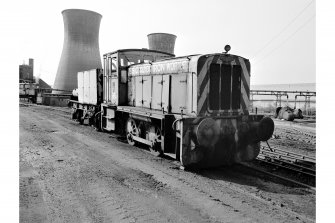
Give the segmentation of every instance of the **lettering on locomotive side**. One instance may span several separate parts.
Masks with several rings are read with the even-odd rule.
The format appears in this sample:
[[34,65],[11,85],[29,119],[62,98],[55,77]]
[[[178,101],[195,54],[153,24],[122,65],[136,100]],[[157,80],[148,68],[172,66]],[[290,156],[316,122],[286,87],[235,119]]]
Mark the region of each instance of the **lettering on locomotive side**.
[[130,76],[135,76],[139,74],[139,68],[137,67],[131,67],[130,69],[129,67],[128,74]]
[[150,69],[151,69],[150,65],[145,65],[147,66],[144,65],[142,66],[140,66],[139,73],[140,74],[150,74]]
[[180,73],[184,73],[188,72],[188,61],[178,61],[176,62],[169,62],[161,63],[150,65],[144,65],[132,67],[129,70],[129,74],[130,76],[155,74],[169,74]]
[[156,64],[152,66],[152,71],[154,74],[171,73],[184,73],[188,71],[188,61],[179,61],[171,63]]

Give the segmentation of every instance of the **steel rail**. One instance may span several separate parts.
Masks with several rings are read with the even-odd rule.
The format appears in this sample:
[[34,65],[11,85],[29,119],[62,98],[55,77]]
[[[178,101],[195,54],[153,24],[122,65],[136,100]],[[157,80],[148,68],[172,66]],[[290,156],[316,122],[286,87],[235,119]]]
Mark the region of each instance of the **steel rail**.
[[[305,160],[308,159],[312,162],[315,162],[316,159],[312,157],[303,155],[302,154],[298,154],[293,152],[288,151],[276,148],[271,148],[271,149],[273,152],[276,151],[286,155],[290,155],[297,156],[299,159],[300,157],[303,161],[307,161]],[[267,148],[264,146],[261,148],[265,150]]]
[[278,153],[270,151],[264,150],[260,150],[260,153],[264,154],[277,156],[279,158],[288,158],[286,159],[293,161],[291,162],[296,162],[300,161],[314,163],[313,161],[310,161],[297,158],[298,157],[288,155],[284,153]]
[[311,189],[315,191],[316,189],[315,187],[299,182],[285,177],[279,176],[279,175],[268,172],[254,167],[241,163],[240,165],[247,167],[247,168],[252,169],[256,171],[260,172],[264,174],[270,175],[270,176],[278,178],[297,185]]
[[293,169],[291,170],[297,170],[295,171],[300,172],[306,174],[313,174],[315,177],[315,172],[317,172],[313,169],[307,168],[303,166],[297,165],[298,164],[288,162],[284,160],[276,159],[269,157],[265,157],[267,156],[261,157],[261,156],[258,158],[264,158],[262,159],[267,160],[273,163],[278,163],[282,165],[291,166],[289,167]]
[[[257,158],[259,161],[282,168],[284,168],[302,174],[315,178],[316,174],[315,165],[315,158],[295,153],[280,149],[262,146],[259,156]],[[305,165],[307,164],[304,162],[309,162],[309,164]]]
[[277,163],[272,161],[268,161],[265,157],[264,159],[257,157],[256,159],[260,161],[271,165],[278,166],[278,167],[287,169],[293,171],[303,174],[307,175],[311,177],[315,177],[315,174],[306,172],[298,169],[297,168],[293,168],[288,166],[282,165],[281,161],[276,161],[280,163]]
[[[316,176],[315,163],[316,165],[315,158],[292,152],[281,149],[276,148],[272,148],[268,145],[269,146],[262,146],[260,152],[260,153],[256,159],[259,162],[274,166],[278,168],[286,169],[286,170],[294,172],[298,174],[302,174],[306,177],[313,179],[315,179]],[[261,171],[286,180],[311,188],[315,190],[315,187],[310,186],[306,184],[298,182],[299,181],[289,179],[289,178],[279,176],[279,175],[266,172],[267,171],[259,170]]]
[[311,165],[307,165],[304,163],[302,162],[306,162],[306,161],[294,158],[292,158],[288,156],[278,154],[271,152],[264,151],[260,151],[260,154],[266,156],[267,156],[270,158],[278,159],[278,161],[285,162],[291,165],[294,165],[298,167],[303,168],[310,171],[316,171],[314,170],[316,169],[310,166],[314,166],[315,167],[315,163],[311,162],[313,164]]

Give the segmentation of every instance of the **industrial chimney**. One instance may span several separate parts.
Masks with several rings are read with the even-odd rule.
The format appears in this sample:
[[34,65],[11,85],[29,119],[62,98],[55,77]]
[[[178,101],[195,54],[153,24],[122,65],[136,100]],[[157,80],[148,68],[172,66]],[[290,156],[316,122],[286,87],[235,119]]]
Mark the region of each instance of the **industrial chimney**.
[[34,64],[34,59],[30,58],[29,59],[29,65],[31,68],[32,74],[31,74],[33,78]]
[[[63,48],[57,72],[53,88],[56,89],[67,90],[71,91],[77,87],[77,73],[80,71],[88,70],[102,67],[99,48],[99,29],[102,16],[95,12],[87,10],[75,9],[67,9],[62,12],[64,24],[64,39]],[[53,91],[53,93],[61,94],[63,92]]]
[[175,35],[166,33],[152,33],[147,35],[148,37],[149,50],[155,50],[165,52],[172,54],[174,54],[174,49],[176,37]]

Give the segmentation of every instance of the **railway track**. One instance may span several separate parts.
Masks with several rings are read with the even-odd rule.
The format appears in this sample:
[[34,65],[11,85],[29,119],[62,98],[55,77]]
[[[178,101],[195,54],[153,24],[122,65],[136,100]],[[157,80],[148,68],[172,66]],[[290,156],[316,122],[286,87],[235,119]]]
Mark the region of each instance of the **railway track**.
[[275,148],[271,148],[268,146],[262,146],[260,152],[260,153],[256,159],[256,162],[263,168],[259,171],[278,177],[296,184],[315,189],[316,167],[316,162],[315,158],[291,152],[286,150]]

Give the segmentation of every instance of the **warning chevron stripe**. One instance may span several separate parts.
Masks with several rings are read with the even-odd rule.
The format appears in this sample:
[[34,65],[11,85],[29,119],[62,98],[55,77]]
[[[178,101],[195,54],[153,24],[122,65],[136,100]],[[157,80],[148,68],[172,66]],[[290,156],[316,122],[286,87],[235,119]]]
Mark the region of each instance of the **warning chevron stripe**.
[[244,111],[245,113],[248,109],[249,105],[249,100],[248,95],[245,88],[245,86],[242,82],[241,91],[241,102],[242,108]]
[[[208,96],[210,84],[209,81],[210,70],[209,68],[211,63],[218,63],[221,55],[212,55],[207,58],[205,57],[200,58],[198,62],[198,75],[197,80],[198,92],[197,90],[198,96],[198,104],[197,102],[198,108],[198,114],[202,114],[206,113],[208,105]],[[250,101],[249,97],[250,91],[250,73],[249,75],[250,66],[247,60],[237,56],[232,60],[228,60],[237,65],[241,66],[241,92],[240,101],[241,105],[240,105],[244,112],[248,112],[248,109]],[[226,58],[221,58],[224,61],[228,62]]]
[[207,105],[207,98],[208,94],[207,96],[209,86],[209,82],[208,80],[203,91],[202,92],[200,97],[198,101],[198,108],[201,110],[198,110],[203,112],[206,111]]
[[243,76],[245,80],[246,84],[246,86],[250,86],[250,75],[248,70],[244,61],[245,60],[239,57],[239,61],[243,71],[244,76],[243,74]]
[[239,61],[242,68],[242,72],[241,79],[242,79],[241,94],[242,99],[241,101],[242,107],[244,111],[248,111],[248,109],[250,101],[249,97],[250,91],[250,87],[249,89],[250,83],[250,75],[244,59],[240,58],[239,57]]

